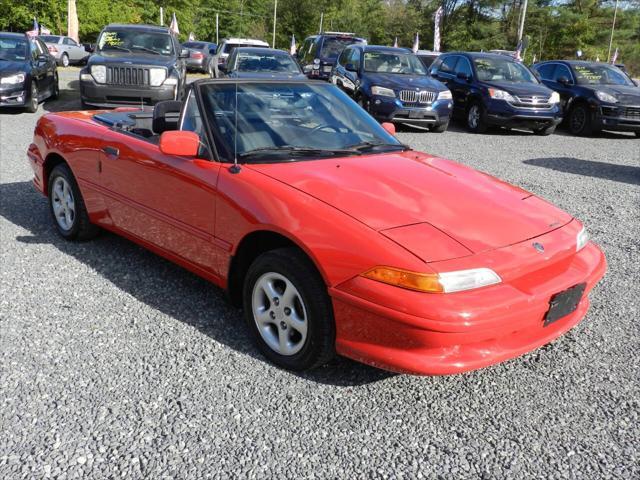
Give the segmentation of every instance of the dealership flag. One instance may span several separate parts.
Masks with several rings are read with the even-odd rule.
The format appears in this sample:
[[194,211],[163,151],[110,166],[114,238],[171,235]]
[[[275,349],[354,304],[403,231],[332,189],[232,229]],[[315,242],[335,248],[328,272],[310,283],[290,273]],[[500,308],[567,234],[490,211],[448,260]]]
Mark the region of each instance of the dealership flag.
[[292,33],[290,48],[290,53],[291,55],[295,55],[297,50],[296,47],[295,35],[293,34]]
[[191,31],[188,37],[188,41],[195,41],[195,34],[192,32]]
[[610,63],[615,64],[618,58],[618,48],[616,48],[613,56]]
[[39,28],[38,23],[35,17],[33,19],[33,25],[32,30],[26,32],[27,35],[31,37],[34,37],[39,35]]
[[50,30],[45,27],[44,25],[40,25],[40,35],[49,35],[51,34]]
[[419,35],[417,31],[416,34],[412,50],[415,54],[419,49]]
[[178,23],[175,13],[174,11],[169,29],[175,33],[175,34],[179,34],[179,30]]
[[394,42],[393,46],[394,48],[398,48],[398,40],[396,36]]
[[522,61],[522,57],[523,43],[521,39],[518,43],[514,56],[516,60],[517,61],[521,62]]
[[440,34],[440,27],[441,21],[443,14],[443,9],[441,5],[435,12],[434,23],[434,41],[433,52],[439,52],[440,50],[441,37]]

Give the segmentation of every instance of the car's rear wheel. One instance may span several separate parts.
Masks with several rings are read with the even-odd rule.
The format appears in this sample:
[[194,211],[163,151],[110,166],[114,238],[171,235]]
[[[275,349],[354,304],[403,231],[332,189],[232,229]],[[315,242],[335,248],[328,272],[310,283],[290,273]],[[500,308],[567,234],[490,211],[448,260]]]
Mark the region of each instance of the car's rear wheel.
[[538,129],[533,130],[533,134],[541,136],[546,136],[550,135],[554,133],[556,129],[555,125],[551,126]]
[[485,114],[484,109],[481,103],[477,101],[470,104],[467,110],[467,127],[470,132],[475,133],[483,133],[487,131],[488,127],[485,118]]
[[588,136],[592,134],[594,129],[593,128],[591,116],[588,107],[583,104],[577,104],[571,110],[569,116],[569,129],[572,134],[580,136]]
[[70,62],[69,59],[68,55],[65,53],[64,52],[61,58],[61,65],[64,67],[68,67]]
[[31,83],[30,96],[28,102],[26,106],[26,110],[31,113],[37,112],[39,105],[38,96],[39,94],[37,85],[34,79],[32,79]]
[[243,292],[243,303],[245,320],[252,337],[260,350],[269,360],[281,367],[292,370],[305,370],[319,366],[329,361],[335,354],[335,329],[333,313],[326,287],[322,279],[307,257],[296,248],[283,248],[264,253],[255,260],[250,267],[245,278]]
[[438,125],[434,125],[430,127],[429,128],[430,131],[436,133],[441,133],[445,132],[448,128],[449,124],[449,121],[446,122]]
[[68,240],[86,240],[94,237],[99,231],[98,227],[90,223],[83,198],[71,170],[66,164],[58,164],[52,171],[49,177],[48,191],[50,211],[57,229],[61,236]]

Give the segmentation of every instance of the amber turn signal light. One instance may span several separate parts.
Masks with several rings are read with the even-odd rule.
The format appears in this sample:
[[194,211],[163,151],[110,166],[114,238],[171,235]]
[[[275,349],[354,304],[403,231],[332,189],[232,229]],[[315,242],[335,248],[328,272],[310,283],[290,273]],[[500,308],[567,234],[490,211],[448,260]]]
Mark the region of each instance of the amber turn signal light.
[[386,267],[378,266],[362,274],[363,277],[378,281],[384,283],[415,291],[435,293],[443,293],[444,289],[440,283],[438,275],[434,273],[421,273],[403,270],[390,267]]

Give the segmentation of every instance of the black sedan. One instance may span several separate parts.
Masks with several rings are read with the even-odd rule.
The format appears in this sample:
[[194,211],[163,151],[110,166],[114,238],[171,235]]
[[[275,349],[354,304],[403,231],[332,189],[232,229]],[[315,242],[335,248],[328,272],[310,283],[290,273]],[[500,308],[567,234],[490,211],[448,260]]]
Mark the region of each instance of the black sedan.
[[32,113],[37,111],[39,103],[48,98],[56,98],[59,92],[57,66],[54,57],[50,55],[45,44],[39,38],[30,38],[24,34],[0,32],[0,107],[14,107],[23,108]]
[[559,93],[569,130],[576,135],[588,136],[601,130],[635,132],[636,136],[640,136],[640,89],[627,74],[615,66],[603,63],[580,61],[554,61],[540,62],[532,67],[540,76],[543,83]]

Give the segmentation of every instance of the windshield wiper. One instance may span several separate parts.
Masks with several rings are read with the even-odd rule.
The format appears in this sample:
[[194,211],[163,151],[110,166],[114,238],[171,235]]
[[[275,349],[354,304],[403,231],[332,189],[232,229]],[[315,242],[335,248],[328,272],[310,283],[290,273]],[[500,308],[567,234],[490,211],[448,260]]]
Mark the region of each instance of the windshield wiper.
[[391,149],[395,150],[399,149],[404,151],[405,150],[411,150],[411,148],[405,144],[385,143],[373,142],[365,141],[357,144],[351,145],[345,148],[349,150],[361,152],[378,150],[387,149]]
[[157,55],[161,55],[162,54],[150,48],[139,46],[133,46],[132,49],[141,50]]
[[361,153],[356,150],[348,149],[321,149],[304,147],[290,146],[283,146],[279,147],[264,147],[253,149],[238,155],[239,158],[248,158],[256,156],[274,154],[278,155],[283,154],[303,155],[324,156],[351,155],[360,155]]
[[131,50],[127,48],[116,45],[106,45],[100,49],[103,50],[107,50],[111,49],[129,52],[131,52]]

